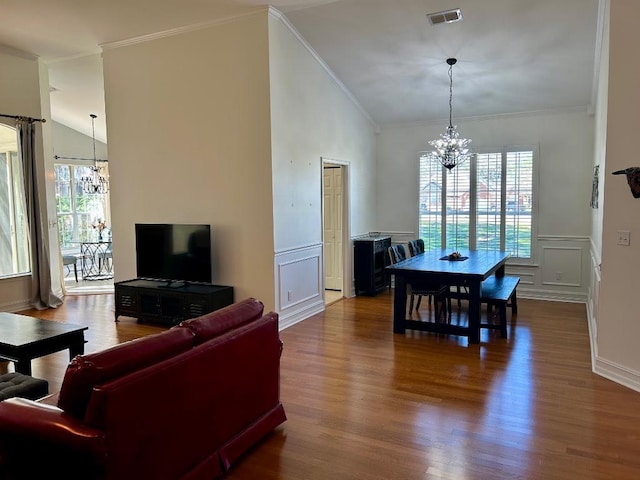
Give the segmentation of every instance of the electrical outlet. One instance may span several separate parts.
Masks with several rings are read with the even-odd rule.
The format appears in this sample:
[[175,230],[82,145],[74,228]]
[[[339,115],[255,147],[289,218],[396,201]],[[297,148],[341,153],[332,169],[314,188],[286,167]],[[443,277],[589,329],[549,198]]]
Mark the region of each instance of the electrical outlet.
[[287,300],[290,301],[291,301],[293,296],[293,292],[290,290],[289,289],[287,296]]
[[556,279],[557,281],[562,280],[562,272],[558,271],[556,273]]
[[630,244],[630,231],[618,231],[617,234],[617,243],[618,245],[629,246]]

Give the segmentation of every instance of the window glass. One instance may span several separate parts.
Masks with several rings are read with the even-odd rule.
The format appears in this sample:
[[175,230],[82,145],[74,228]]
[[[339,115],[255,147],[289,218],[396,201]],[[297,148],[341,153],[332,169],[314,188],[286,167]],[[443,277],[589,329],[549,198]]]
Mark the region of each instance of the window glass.
[[476,250],[501,250],[502,226],[501,206],[502,202],[502,155],[498,153],[488,153],[486,154],[478,154],[476,159],[477,177],[476,199],[477,205],[477,213]]
[[61,249],[65,251],[78,250],[81,242],[99,241],[99,232],[97,228],[98,222],[105,222],[110,227],[108,220],[108,194],[86,193],[83,188],[82,178],[92,176],[92,169],[86,166],[62,164],[56,164],[54,168],[55,174],[55,184],[58,230]]
[[442,237],[443,179],[443,168],[426,157],[420,157],[419,215],[419,227],[420,237],[425,241],[425,249],[440,248]]
[[0,277],[24,274],[31,272],[29,245],[29,237],[22,165],[18,152],[17,132],[14,128],[0,124]]

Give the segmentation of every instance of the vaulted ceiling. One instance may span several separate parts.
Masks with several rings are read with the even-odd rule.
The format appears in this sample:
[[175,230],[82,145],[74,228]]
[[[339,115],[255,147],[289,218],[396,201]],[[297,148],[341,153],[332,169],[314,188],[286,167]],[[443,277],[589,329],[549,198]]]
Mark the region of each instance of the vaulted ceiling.
[[[280,10],[364,108],[377,125],[443,121],[448,117],[449,80],[445,58],[456,57],[458,62],[453,69],[453,111],[456,118],[559,109],[587,108],[591,105],[598,53],[598,23],[601,0],[355,0],[275,0],[270,4]],[[80,0],[10,0],[2,5],[3,27],[0,31],[0,44],[42,57],[50,66],[52,119],[90,135],[90,113],[97,113],[96,137],[104,140],[104,105],[100,45],[173,29],[242,15],[266,7],[258,0],[114,0],[99,2]],[[463,21],[432,26],[425,14],[451,9],[461,8]]]

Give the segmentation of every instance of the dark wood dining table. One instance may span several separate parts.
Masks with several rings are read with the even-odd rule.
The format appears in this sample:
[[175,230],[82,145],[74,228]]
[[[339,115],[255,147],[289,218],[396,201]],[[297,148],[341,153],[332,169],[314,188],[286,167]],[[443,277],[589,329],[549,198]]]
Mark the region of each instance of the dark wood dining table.
[[[404,334],[406,329],[426,331],[448,334],[467,336],[470,344],[480,343],[481,290],[481,282],[492,275],[503,276],[506,262],[511,255],[507,252],[490,250],[460,251],[462,258],[458,260],[443,259],[452,251],[436,249],[428,251],[387,267],[386,271],[395,276],[395,286],[393,308],[393,333]],[[414,320],[406,317],[407,291],[407,284],[433,281],[452,286],[465,286],[468,290],[468,325],[455,325],[447,322]]]

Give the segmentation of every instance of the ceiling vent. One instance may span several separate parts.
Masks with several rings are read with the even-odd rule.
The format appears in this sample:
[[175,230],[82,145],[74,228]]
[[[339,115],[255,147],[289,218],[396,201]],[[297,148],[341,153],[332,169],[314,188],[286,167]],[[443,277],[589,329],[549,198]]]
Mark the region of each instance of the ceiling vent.
[[428,19],[432,25],[436,25],[444,23],[451,23],[460,21],[463,17],[460,9],[458,8],[430,14],[427,14]]

